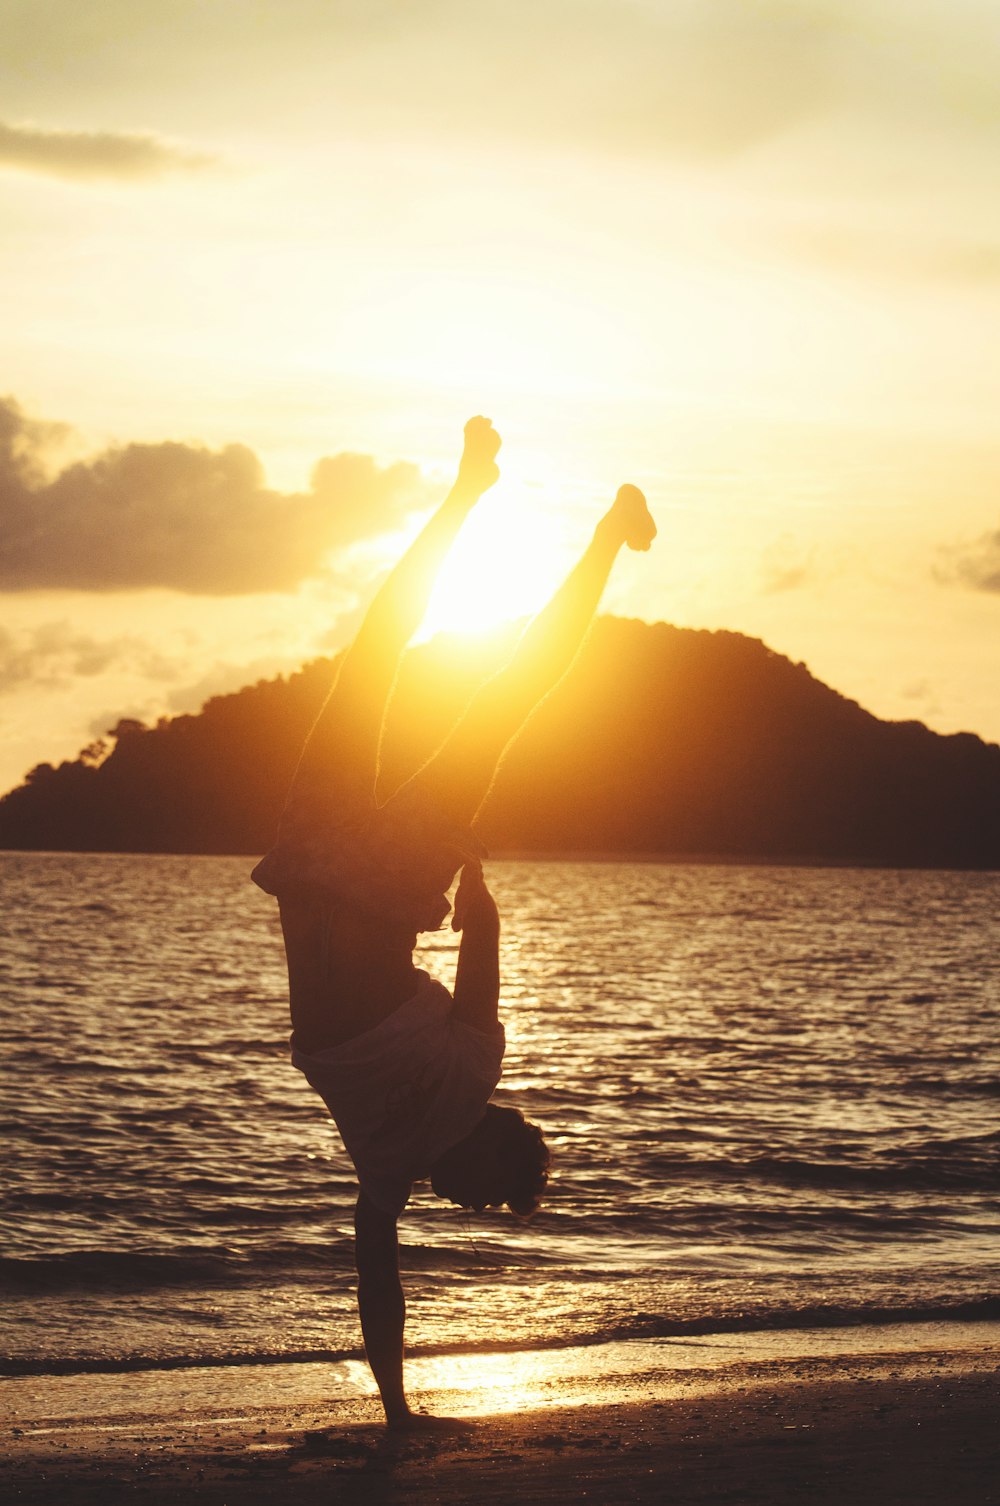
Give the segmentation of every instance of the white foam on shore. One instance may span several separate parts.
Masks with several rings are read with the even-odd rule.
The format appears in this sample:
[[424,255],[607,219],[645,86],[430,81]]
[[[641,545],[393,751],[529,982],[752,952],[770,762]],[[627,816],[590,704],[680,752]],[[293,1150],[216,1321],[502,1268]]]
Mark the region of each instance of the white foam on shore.
[[[558,1349],[411,1357],[407,1363],[408,1388],[414,1406],[465,1417],[479,1417],[552,1408],[668,1399],[698,1389],[711,1390],[802,1379],[804,1367],[812,1378],[860,1377],[899,1379],[916,1374],[993,1369],[1000,1363],[1000,1323],[926,1323],[922,1324],[711,1335],[692,1339],[665,1338]],[[360,1360],[93,1375],[15,1377],[0,1381],[0,1409],[5,1425],[20,1427],[26,1436],[79,1427],[108,1432],[134,1425],[136,1418],[169,1418],[173,1427],[233,1424],[254,1413],[298,1407],[344,1427],[377,1420],[380,1414],[370,1373]]]

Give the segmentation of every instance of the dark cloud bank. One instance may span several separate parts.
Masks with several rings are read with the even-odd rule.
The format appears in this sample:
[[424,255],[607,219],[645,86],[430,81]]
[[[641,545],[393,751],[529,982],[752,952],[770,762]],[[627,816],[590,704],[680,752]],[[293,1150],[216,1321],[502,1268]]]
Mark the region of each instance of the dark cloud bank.
[[266,487],[261,463],[250,448],[234,444],[217,451],[179,441],[111,447],[88,461],[71,464],[47,480],[43,454],[53,428],[27,419],[13,400],[0,400],[0,590],[66,589],[105,591],[160,587],[195,594],[227,595],[291,590],[320,571],[330,552],[388,531],[430,499],[418,467],[401,462],[382,468],[369,456],[341,453],[318,461],[307,492],[287,494]]

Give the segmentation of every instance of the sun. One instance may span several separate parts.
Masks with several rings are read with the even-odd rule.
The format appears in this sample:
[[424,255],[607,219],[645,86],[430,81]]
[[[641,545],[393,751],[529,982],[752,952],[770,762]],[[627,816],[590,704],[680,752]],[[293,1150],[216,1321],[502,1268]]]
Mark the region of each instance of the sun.
[[419,636],[422,641],[439,632],[482,633],[504,622],[534,614],[550,596],[568,566],[566,535],[558,517],[543,508],[536,488],[501,485],[470,516],[439,574]]

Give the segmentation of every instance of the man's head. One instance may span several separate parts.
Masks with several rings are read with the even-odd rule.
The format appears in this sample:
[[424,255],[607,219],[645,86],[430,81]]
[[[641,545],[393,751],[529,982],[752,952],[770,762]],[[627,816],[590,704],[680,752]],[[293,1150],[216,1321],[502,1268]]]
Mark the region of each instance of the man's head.
[[501,1107],[491,1103],[480,1121],[467,1136],[442,1154],[431,1169],[431,1184],[436,1195],[478,1212],[486,1207],[507,1204],[514,1213],[526,1217],[536,1211],[547,1182],[550,1157],[540,1127],[529,1121],[516,1109]]

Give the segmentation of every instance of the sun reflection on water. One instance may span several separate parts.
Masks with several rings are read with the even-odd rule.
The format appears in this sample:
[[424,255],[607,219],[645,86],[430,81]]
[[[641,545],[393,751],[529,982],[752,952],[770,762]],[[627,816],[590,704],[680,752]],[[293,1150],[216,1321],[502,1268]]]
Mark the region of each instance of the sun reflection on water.
[[[482,1416],[538,1409],[565,1401],[567,1380],[582,1380],[587,1372],[590,1350],[554,1350],[407,1357],[406,1370],[408,1391],[416,1405],[424,1406],[432,1394],[432,1408],[440,1412],[443,1406],[467,1416]],[[362,1361],[345,1361],[343,1378],[352,1390],[374,1396],[375,1388],[371,1373]]]

